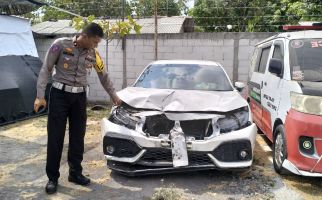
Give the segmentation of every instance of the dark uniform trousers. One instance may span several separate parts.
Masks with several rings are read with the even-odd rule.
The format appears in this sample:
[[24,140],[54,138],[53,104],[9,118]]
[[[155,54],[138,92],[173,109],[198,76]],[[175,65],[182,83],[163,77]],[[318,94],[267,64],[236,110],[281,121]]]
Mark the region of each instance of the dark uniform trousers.
[[82,174],[82,168],[81,163],[83,159],[84,147],[84,139],[86,127],[86,121],[87,117],[86,110],[86,92],[78,93],[71,93],[51,87],[49,102],[48,125],[47,127],[48,133],[47,158],[46,171],[49,180],[57,181],[60,175],[59,170],[64,141],[65,132],[67,120],[68,118],[69,126],[69,141],[68,156],[69,172],[71,175],[76,174]]

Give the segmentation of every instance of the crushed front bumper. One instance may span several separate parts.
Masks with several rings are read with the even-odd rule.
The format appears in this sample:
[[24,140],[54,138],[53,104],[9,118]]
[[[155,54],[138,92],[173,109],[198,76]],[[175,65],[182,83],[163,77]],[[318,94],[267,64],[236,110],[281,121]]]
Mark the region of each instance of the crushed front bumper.
[[[213,169],[235,169],[248,168],[252,163],[253,150],[255,145],[255,138],[257,130],[256,126],[253,122],[248,126],[240,130],[227,133],[205,140],[195,140],[187,142],[187,149],[189,165],[181,167],[173,167],[172,160],[171,148],[168,140],[160,137],[148,137],[143,134],[111,122],[105,118],[101,122],[101,126],[103,141],[103,151],[107,160],[108,165],[112,170],[132,176],[145,174],[168,173],[182,171],[191,171]],[[239,156],[240,151],[247,151],[247,157],[243,158]]]
[[286,169],[295,174],[303,176],[316,177],[322,177],[322,174],[320,173],[311,172],[298,169],[293,163],[286,159],[285,159],[282,166]]
[[[322,159],[321,161],[322,153],[322,116],[313,115],[299,112],[295,110],[291,109],[288,113],[286,119],[285,124],[287,147],[287,161],[283,162],[283,167],[296,174],[306,176],[322,176]],[[304,142],[307,141],[310,143],[309,148],[304,148]]]

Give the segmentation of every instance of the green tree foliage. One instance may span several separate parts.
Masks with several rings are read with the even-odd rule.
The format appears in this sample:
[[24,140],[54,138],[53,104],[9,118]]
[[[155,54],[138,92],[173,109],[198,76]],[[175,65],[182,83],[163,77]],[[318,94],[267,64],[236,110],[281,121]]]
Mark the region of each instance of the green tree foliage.
[[[110,18],[122,18],[122,0],[46,0],[46,2],[52,5],[69,11],[82,16],[87,16],[94,15],[95,17]],[[74,16],[71,15],[50,7],[44,7],[43,10],[44,15],[43,17],[43,21],[63,19],[72,19]],[[125,16],[130,15],[132,11],[127,1],[125,1]]]
[[[52,21],[60,19],[71,19],[72,17],[71,15],[57,10],[57,9],[52,8],[45,6],[44,5],[41,9],[43,14],[42,19],[42,21]],[[68,5],[72,3],[72,0],[45,0],[45,2],[50,4],[54,6],[60,7],[60,8],[68,10],[73,9]]]
[[[187,13],[188,9],[186,5],[187,1],[188,0],[157,0],[157,7],[158,15],[161,16],[178,16],[182,14],[180,13]],[[132,0],[130,4],[135,14],[140,17],[149,17],[154,15],[154,6],[155,0]]]
[[[107,37],[106,40],[111,40],[117,37],[121,38],[128,34],[133,30],[135,33],[139,34],[142,27],[135,22],[129,15],[132,12],[130,8],[128,3],[124,1],[125,5],[124,14],[126,17],[128,14],[126,21],[117,20],[113,20],[112,24],[107,18],[115,18],[119,19],[122,18],[122,0],[46,0],[49,4],[82,16],[82,17],[76,17],[70,14],[56,9],[51,7],[47,7],[43,8],[43,21],[63,19],[72,19],[71,24],[76,30],[80,30],[89,23],[94,21],[100,25],[103,29]],[[90,16],[88,17],[84,17],[85,16]]]
[[[132,17],[128,16],[126,21],[124,21],[118,20],[112,23],[111,24],[109,20],[103,19],[95,21],[97,23],[102,27],[105,34],[106,35],[106,39],[110,41],[116,37],[122,38],[123,37],[128,34],[133,30],[136,34],[139,34],[142,27],[135,22]],[[89,23],[93,22],[95,20],[95,16],[91,15],[90,17],[84,18],[78,17],[74,17],[72,21],[72,25],[75,29],[79,31],[80,30]]]
[[41,18],[39,13],[37,12],[31,12],[29,13],[23,14],[22,17],[30,19],[30,20],[32,24],[36,24],[41,22]]
[[318,0],[304,0],[300,1],[292,0],[251,0],[247,1],[241,0],[198,0],[194,8],[188,13],[195,18],[195,24],[200,27],[197,28],[204,31],[228,31],[227,25],[231,25],[232,29],[229,31],[243,31],[254,32],[277,31],[281,31],[280,26],[288,24],[296,24],[300,21],[322,21],[322,3]]

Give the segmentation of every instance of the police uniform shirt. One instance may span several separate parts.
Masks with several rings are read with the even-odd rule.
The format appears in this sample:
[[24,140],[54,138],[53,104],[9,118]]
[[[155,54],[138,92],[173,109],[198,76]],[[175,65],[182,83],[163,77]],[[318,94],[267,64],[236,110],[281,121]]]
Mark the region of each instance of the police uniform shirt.
[[70,86],[85,87],[88,85],[87,80],[87,72],[93,68],[95,69],[97,73],[101,83],[103,87],[106,91],[112,98],[116,96],[114,86],[109,78],[103,62],[102,62],[101,58],[96,49],[89,49],[79,48],[76,46],[76,42],[77,36],[73,38],[62,38],[55,40],[46,55],[38,78],[37,87],[37,98],[44,98],[45,89],[48,82],[48,78],[52,73],[54,66],[56,73],[52,77],[53,81],[59,82]]

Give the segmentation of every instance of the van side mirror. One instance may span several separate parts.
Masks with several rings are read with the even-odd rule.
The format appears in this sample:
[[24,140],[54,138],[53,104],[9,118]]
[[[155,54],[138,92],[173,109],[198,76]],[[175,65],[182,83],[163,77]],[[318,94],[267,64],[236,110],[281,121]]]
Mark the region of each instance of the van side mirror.
[[245,84],[241,82],[235,82],[235,87],[240,93],[243,89],[244,87],[245,89]]
[[268,71],[271,73],[275,74],[279,77],[282,77],[283,73],[283,65],[282,60],[273,58],[271,58],[269,62],[269,67]]

